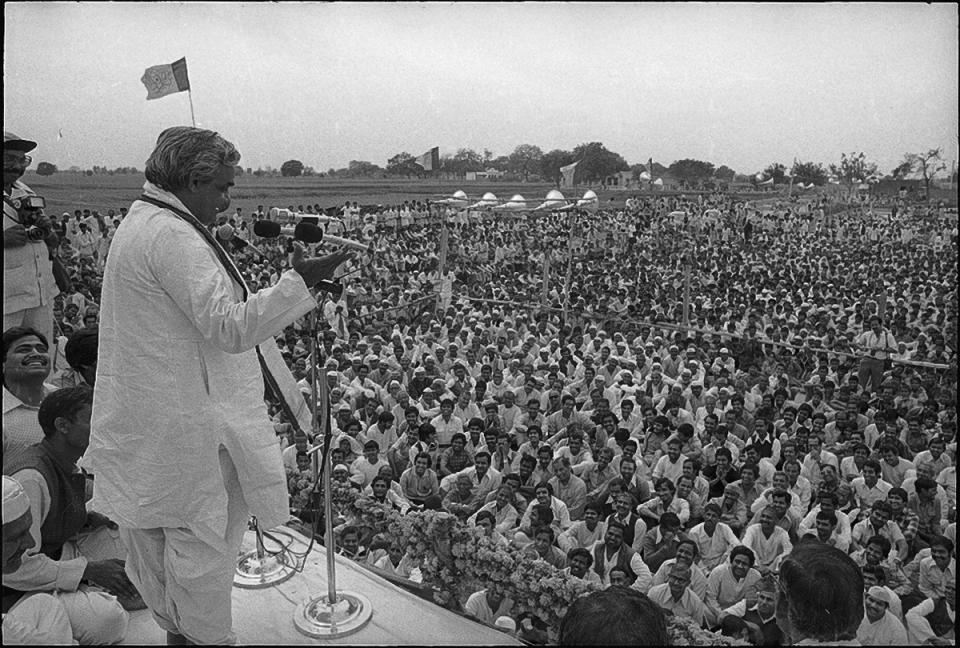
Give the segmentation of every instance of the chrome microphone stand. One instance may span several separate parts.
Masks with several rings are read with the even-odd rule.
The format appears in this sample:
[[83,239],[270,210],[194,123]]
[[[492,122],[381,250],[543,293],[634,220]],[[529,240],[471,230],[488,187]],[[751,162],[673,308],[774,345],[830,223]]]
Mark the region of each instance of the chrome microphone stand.
[[[335,542],[333,528],[333,510],[331,484],[332,465],[332,428],[326,365],[320,362],[317,319],[322,303],[311,312],[311,351],[313,378],[312,383],[312,424],[315,442],[320,433],[319,409],[323,409],[323,467],[322,472],[324,501],[325,545],[327,568],[327,592],[310,598],[299,604],[294,614],[294,622],[297,629],[308,636],[321,638],[346,636],[360,630],[371,618],[373,610],[369,599],[362,594],[336,589],[336,578]],[[315,484],[320,472],[316,451],[311,460]]]

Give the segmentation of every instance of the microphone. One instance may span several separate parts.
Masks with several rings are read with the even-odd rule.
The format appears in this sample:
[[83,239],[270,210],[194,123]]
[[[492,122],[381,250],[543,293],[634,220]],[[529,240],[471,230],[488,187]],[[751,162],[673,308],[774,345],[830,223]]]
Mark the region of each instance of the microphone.
[[248,242],[236,236],[235,235],[235,229],[229,224],[224,224],[218,228],[215,235],[218,241],[224,245],[229,245],[236,251],[243,251],[249,244]]
[[333,224],[343,227],[343,222],[337,216],[329,216],[325,214],[314,214],[295,212],[285,209],[273,207],[269,211],[270,220],[277,221],[286,221],[287,223],[302,222],[307,222],[316,225],[322,224],[326,225]]
[[261,220],[254,223],[254,233],[258,236],[264,238],[275,238],[283,235],[292,236],[297,240],[307,243],[320,243],[324,237],[323,229],[316,225],[305,222],[298,223],[295,227],[287,226],[282,226],[278,223],[271,221]]
[[363,252],[373,252],[372,243],[368,245],[360,242],[331,235],[326,235],[323,240],[324,243],[336,245],[357,250]]

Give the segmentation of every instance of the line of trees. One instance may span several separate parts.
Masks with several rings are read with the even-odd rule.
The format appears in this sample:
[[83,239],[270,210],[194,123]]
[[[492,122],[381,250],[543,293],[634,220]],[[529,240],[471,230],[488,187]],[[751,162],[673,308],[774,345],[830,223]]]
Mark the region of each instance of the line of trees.
[[[757,173],[741,174],[726,165],[715,167],[713,163],[695,159],[676,160],[667,166],[651,161],[629,165],[622,155],[609,150],[600,142],[587,142],[569,150],[556,149],[545,152],[534,144],[519,144],[510,154],[497,157],[487,148],[481,153],[469,148],[458,149],[455,154],[441,156],[438,173],[446,177],[463,178],[467,173],[493,170],[509,181],[537,180],[559,184],[562,176],[561,168],[577,161],[576,176],[579,182],[598,183],[619,172],[629,171],[635,181],[645,172],[652,178],[668,176],[678,183],[687,186],[706,186],[712,183],[768,183],[771,178],[774,184],[802,183],[806,185],[824,186],[830,182],[841,185],[851,191],[860,184],[881,179],[877,164],[869,160],[863,152],[842,153],[838,162],[825,165],[819,162],[795,160],[791,168],[780,162],[773,162]],[[347,167],[320,172],[296,159],[287,160],[280,167],[238,168],[238,172],[255,176],[369,178],[403,177],[422,178],[429,175],[410,153],[403,151],[389,158],[383,167],[369,161],[351,160]],[[932,181],[946,168],[941,148],[914,153],[905,153],[902,161],[884,178],[902,180],[912,175],[923,180],[927,195]],[[139,174],[137,167],[119,167],[112,169],[97,165],[84,170],[72,165],[67,172],[89,175]],[[56,165],[45,161],[37,164],[36,173],[47,177],[58,172]]]

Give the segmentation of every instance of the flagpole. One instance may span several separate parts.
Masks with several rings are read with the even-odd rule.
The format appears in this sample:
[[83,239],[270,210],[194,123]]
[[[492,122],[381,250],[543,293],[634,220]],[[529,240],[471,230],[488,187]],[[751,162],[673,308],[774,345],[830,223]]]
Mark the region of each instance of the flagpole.
[[196,123],[194,113],[194,109],[192,101],[192,91],[188,88],[187,90],[191,114],[191,118],[193,127],[196,127]]

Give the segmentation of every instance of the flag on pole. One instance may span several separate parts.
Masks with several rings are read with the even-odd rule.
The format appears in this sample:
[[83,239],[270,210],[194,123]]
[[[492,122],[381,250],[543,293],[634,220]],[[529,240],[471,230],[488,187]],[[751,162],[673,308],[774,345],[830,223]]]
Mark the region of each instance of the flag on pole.
[[574,185],[575,170],[580,161],[578,161],[560,168],[563,178],[563,185],[569,187]]
[[439,149],[438,147],[434,147],[420,156],[416,158],[415,162],[427,171],[439,170],[440,166]]
[[146,69],[141,79],[148,91],[147,100],[157,99],[170,94],[189,90],[190,87],[185,57],[170,64],[153,66]]

